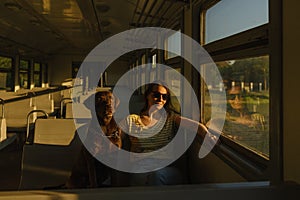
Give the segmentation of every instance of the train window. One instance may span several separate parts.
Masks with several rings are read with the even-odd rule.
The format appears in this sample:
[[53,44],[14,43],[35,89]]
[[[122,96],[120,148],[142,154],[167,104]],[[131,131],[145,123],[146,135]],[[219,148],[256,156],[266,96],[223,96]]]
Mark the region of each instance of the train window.
[[[172,84],[169,86],[171,90],[174,94],[176,96],[180,97],[181,92],[180,87],[181,89],[181,81],[180,83],[181,77],[181,68],[176,68],[174,69],[180,73],[175,73],[174,74],[173,69],[169,69],[165,70],[165,81]],[[180,100],[179,101],[180,103]]]
[[20,88],[25,88],[25,89],[29,88],[29,61],[25,60],[20,60],[19,71],[19,80]]
[[134,88],[135,86],[136,74],[135,76],[136,71],[135,68],[135,64],[133,63],[132,62],[131,67],[132,73],[130,75],[131,87]]
[[[223,79],[225,87],[227,99],[227,110],[225,122],[223,129],[223,134],[227,137],[244,146],[260,154],[268,156],[269,154],[269,56],[261,56],[259,57],[254,57],[241,59],[216,62],[216,64]],[[210,99],[207,89],[205,91],[205,99],[204,116],[207,123],[210,118]],[[206,87],[206,88],[214,88],[219,91],[218,84],[214,85],[210,83]],[[208,65],[205,73],[211,73]]]
[[42,78],[42,87],[48,87],[49,86],[48,79],[48,65],[46,64],[42,64],[42,75],[43,73]]
[[[172,58],[176,57],[181,55],[181,45],[180,30],[175,33],[169,36],[165,42],[165,46],[167,51],[165,51],[165,58],[166,60]],[[173,53],[167,50],[171,50],[177,53]]]
[[4,57],[0,56],[0,68],[3,69],[12,69],[12,58]]
[[206,13],[205,24],[205,42],[206,44],[229,36],[261,25],[267,23],[268,23],[268,0],[222,0],[209,9],[208,9]]
[[34,86],[37,87],[41,87],[41,64],[39,63],[34,63]]
[[[135,86],[141,85],[140,84],[140,78],[141,80],[140,76],[140,72],[139,68],[134,68],[136,69],[135,72],[135,77],[136,75],[135,81],[136,79]],[[139,59],[137,59],[136,62],[135,67],[139,66]]]
[[[145,84],[146,80],[146,70],[147,70],[145,66],[146,62],[147,64],[146,59],[146,54],[143,54],[141,59],[141,63],[142,65],[140,70],[141,70],[140,74],[141,82],[142,85]],[[141,89],[141,93],[144,94],[145,90],[145,86],[142,86]]]
[[[226,110],[225,121],[221,137],[225,149],[230,149],[232,153],[225,156],[226,152],[221,150],[216,152],[224,161],[230,163],[237,171],[241,175],[250,180],[264,180],[268,179],[267,170],[270,157],[270,118],[270,76],[269,72],[271,60],[269,38],[269,22],[268,13],[269,0],[242,1],[232,0],[222,0],[220,1],[206,1],[207,4],[199,6],[199,41],[210,55],[214,61],[220,73],[222,79],[221,83],[212,81],[207,83],[200,79],[199,92],[204,95],[201,99],[201,119],[206,123],[211,123],[219,117],[211,118],[210,113],[211,109],[210,94],[212,92],[217,95],[220,90],[225,90],[226,98]],[[212,73],[208,64],[203,66],[204,73]]]
[[150,78],[149,76],[150,82],[151,82],[155,80],[156,76],[156,68],[157,58],[157,54],[153,54],[151,58],[152,63],[150,71]]
[[0,56],[0,89],[7,90],[9,91],[12,90],[12,83],[13,85],[12,75],[13,59],[8,57]]

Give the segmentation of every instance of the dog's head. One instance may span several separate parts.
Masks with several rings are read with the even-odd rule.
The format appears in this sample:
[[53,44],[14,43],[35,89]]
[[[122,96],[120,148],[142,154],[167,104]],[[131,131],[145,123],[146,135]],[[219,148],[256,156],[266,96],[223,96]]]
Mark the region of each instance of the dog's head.
[[[95,109],[96,117],[101,127],[104,132],[106,137],[114,144],[120,148],[121,146],[121,136],[120,138],[121,131],[120,129],[113,118],[113,115],[117,108],[119,104],[119,99],[114,96],[111,91],[98,91],[93,98],[95,98]],[[107,149],[109,147],[104,147],[101,141],[103,136],[97,137],[99,136],[97,133],[95,138],[91,140],[94,141],[96,146]],[[86,99],[85,104],[89,109],[91,104],[91,99]]]
[[112,92],[108,91],[100,91],[102,92],[97,92],[95,95],[95,109],[98,120],[101,126],[105,126],[110,123],[110,122],[115,111],[119,103],[118,99],[113,96]]

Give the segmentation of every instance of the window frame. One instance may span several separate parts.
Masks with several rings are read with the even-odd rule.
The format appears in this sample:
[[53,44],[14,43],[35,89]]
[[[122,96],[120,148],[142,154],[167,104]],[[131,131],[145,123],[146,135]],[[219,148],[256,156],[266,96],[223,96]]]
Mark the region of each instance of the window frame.
[[[204,45],[204,39],[203,35],[205,32],[205,11],[220,0],[208,0],[197,3],[193,8],[193,38],[201,44],[212,57],[215,62],[224,60],[237,59],[265,55],[269,55],[269,64],[270,68],[269,77],[270,92],[269,115],[270,119],[269,128],[269,158],[260,155],[236,143],[224,135],[220,135],[221,146],[214,148],[213,152],[226,163],[234,169],[245,178],[250,181],[258,181],[269,180],[271,184],[281,184],[283,179],[281,133],[282,135],[282,120],[280,115],[282,112],[282,80],[281,76],[282,52],[282,33],[279,31],[282,26],[282,15],[281,6],[282,2],[269,1],[269,22],[265,24],[233,35]],[[198,76],[198,80],[194,80],[198,88],[200,95],[203,90]]]

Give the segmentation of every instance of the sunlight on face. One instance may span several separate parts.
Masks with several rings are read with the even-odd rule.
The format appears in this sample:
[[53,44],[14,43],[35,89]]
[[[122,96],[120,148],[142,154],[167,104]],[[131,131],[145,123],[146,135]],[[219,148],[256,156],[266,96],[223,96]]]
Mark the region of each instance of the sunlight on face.
[[148,104],[148,108],[155,109],[159,110],[163,108],[163,107],[167,101],[168,95],[166,88],[160,85],[156,86],[154,86],[152,92],[147,96]]

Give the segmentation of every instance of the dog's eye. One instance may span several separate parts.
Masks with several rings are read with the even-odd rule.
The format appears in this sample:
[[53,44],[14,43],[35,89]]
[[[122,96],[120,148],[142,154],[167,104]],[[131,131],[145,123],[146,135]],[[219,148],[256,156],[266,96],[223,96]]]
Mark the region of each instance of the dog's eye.
[[105,101],[105,97],[100,97],[96,98],[96,101],[99,102]]

